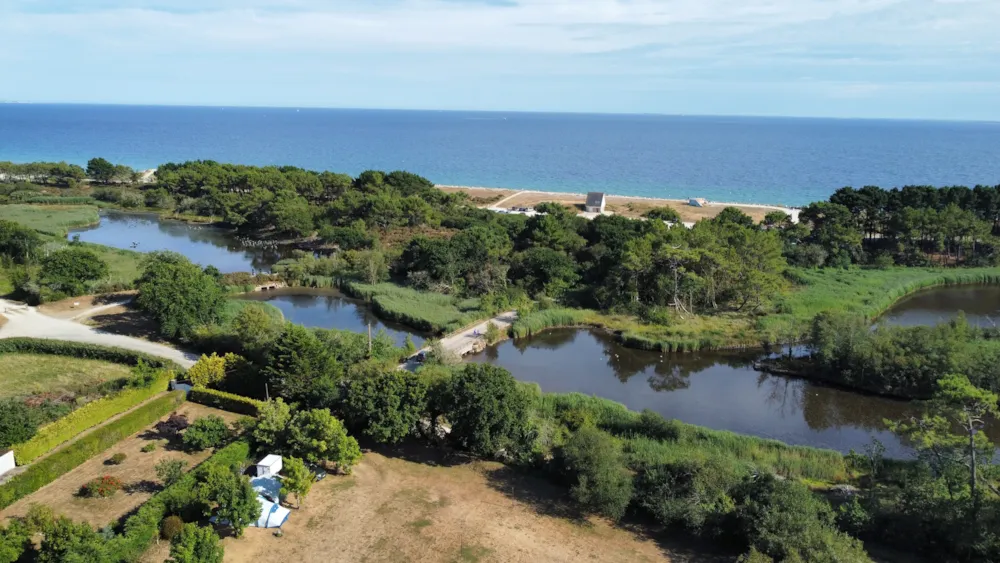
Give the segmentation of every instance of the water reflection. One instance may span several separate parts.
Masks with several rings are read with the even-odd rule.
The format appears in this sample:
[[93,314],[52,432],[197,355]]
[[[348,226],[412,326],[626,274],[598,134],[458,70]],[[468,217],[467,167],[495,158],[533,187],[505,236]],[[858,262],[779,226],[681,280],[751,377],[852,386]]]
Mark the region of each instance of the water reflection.
[[753,370],[752,363],[760,355],[751,353],[720,353],[662,354],[624,348],[609,335],[588,330],[558,329],[527,339],[504,342],[468,359],[475,362],[487,362],[505,367],[519,379],[538,383],[545,392],[577,392],[604,397],[624,404],[633,410],[650,409],[667,417],[698,425],[781,440],[793,444],[830,448],[845,452],[852,448],[859,450],[875,436],[886,444],[890,455],[907,456],[909,450],[884,428],[883,418],[898,419],[920,414],[917,405],[811,384],[805,381],[764,374]]
[[933,325],[953,319],[957,316],[959,311],[963,311],[970,324],[983,327],[997,327],[1000,322],[1000,286],[965,285],[934,288],[921,291],[905,298],[892,307],[881,319],[885,324],[904,326]]
[[418,347],[424,343],[424,336],[402,326],[379,319],[361,302],[351,299],[336,291],[320,289],[294,288],[246,295],[241,298],[268,302],[280,309],[288,321],[308,327],[347,330],[366,334],[370,322],[373,335],[382,330],[391,336],[398,345],[402,345],[408,334]]
[[99,226],[70,231],[69,236],[79,235],[82,241],[124,249],[134,249],[141,252],[164,250],[179,252],[202,266],[212,265],[224,272],[251,271],[267,271],[286,254],[284,250],[269,248],[252,248],[239,243],[230,231],[218,228],[160,219],[157,215],[109,211],[102,214]]

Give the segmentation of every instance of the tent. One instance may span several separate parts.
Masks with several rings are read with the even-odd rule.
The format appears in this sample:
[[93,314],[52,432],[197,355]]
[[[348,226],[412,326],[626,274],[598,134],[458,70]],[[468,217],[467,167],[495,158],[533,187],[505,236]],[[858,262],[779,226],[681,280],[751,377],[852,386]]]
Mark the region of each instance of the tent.
[[274,477],[258,477],[251,479],[251,485],[258,494],[257,499],[262,508],[260,516],[255,526],[261,528],[280,528],[290,516],[290,510],[281,506],[278,503],[280,496],[281,483]]

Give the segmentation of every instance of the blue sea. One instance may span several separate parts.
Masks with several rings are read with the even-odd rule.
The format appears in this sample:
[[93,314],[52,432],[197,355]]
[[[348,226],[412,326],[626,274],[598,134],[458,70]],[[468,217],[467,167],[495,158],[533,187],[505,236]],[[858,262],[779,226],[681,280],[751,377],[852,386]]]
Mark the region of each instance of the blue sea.
[[711,200],[799,205],[826,198],[838,187],[872,185],[888,187],[910,184],[951,185],[1000,184],[1000,123],[686,116],[511,113],[321,109],[0,104],[0,161],[63,160],[80,164],[97,155],[144,170],[171,161],[202,159],[261,165],[288,165],[356,174],[366,169],[410,170],[441,184],[515,188],[567,192],[603,191],[616,194],[671,198],[703,197]]

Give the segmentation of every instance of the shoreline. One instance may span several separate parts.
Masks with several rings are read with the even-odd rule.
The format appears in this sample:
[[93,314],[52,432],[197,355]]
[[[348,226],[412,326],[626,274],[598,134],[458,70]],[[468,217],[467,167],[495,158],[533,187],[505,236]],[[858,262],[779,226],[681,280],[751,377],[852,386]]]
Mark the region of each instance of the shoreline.
[[[564,197],[577,197],[586,198],[588,194],[579,192],[562,192],[511,188],[439,184],[435,184],[436,188],[444,190],[466,191],[473,190],[480,190],[492,192],[512,192],[518,194],[529,194]],[[779,210],[800,210],[801,207],[777,204],[759,203],[724,202],[705,199],[710,206],[727,206]],[[655,202],[667,202],[687,205],[690,199],[660,198],[655,197],[605,193],[606,198],[614,198]]]
[[[698,206],[690,205],[690,201],[697,198],[682,199],[621,195],[605,193],[606,205],[604,215],[621,215],[632,218],[641,218],[646,211],[656,207],[669,207],[678,212],[682,221],[686,224],[713,217],[727,207],[737,208],[759,222],[768,212],[781,211],[790,216],[793,223],[797,223],[801,209],[796,207],[775,204],[704,201],[703,205]],[[536,190],[520,190],[508,188],[497,188],[436,184],[436,188],[449,193],[466,193],[475,204],[482,208],[499,211],[512,207],[525,207],[530,208],[542,202],[551,202],[577,208],[579,214],[591,218],[597,214],[584,212],[587,194],[574,192],[560,192]]]

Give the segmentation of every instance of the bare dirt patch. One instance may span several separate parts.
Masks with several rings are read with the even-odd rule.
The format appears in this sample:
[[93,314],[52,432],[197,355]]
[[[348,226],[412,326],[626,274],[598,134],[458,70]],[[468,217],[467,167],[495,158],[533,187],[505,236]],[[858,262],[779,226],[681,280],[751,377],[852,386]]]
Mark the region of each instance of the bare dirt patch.
[[[116,521],[129,512],[144,503],[162,487],[156,478],[155,465],[164,459],[176,459],[188,461],[188,470],[212,455],[210,451],[191,453],[183,452],[176,441],[171,443],[156,432],[154,424],[147,429],[123,440],[105,452],[87,461],[48,485],[0,512],[0,523],[14,516],[24,516],[32,504],[42,504],[51,507],[58,514],[63,514],[77,521],[85,521],[99,528]],[[112,498],[85,498],[78,495],[80,488],[88,481],[108,474],[121,479],[126,485],[126,490],[118,492]],[[212,414],[220,415],[229,422],[235,421],[239,415],[193,403],[185,402],[175,412],[186,415],[191,422],[198,418]],[[116,453],[124,453],[128,457],[119,465],[107,465],[106,460]],[[159,443],[157,449],[151,452],[142,452],[141,447],[153,442]]]
[[[298,563],[341,561],[535,562],[540,561],[704,561],[727,560],[705,557],[597,519],[588,520],[573,513],[566,503],[566,491],[538,478],[520,474],[496,463],[441,459],[440,452],[415,446],[405,451],[368,452],[352,476],[330,476],[316,484],[300,510],[293,510],[280,538],[273,535],[273,530],[247,528],[243,539],[225,538],[226,561],[251,561],[281,553],[281,559]],[[164,545],[146,554],[145,561],[163,561],[168,553]]]
[[85,314],[89,309],[132,299],[136,296],[137,291],[126,291],[115,293],[74,297],[39,305],[38,310],[46,315],[58,318],[70,319]]
[[496,188],[483,188],[452,186],[437,186],[437,188],[448,193],[467,193],[471,202],[477,205],[489,205],[517,193],[520,190],[515,190]]

